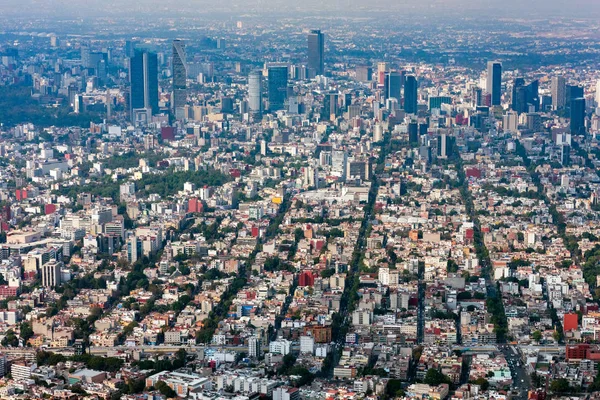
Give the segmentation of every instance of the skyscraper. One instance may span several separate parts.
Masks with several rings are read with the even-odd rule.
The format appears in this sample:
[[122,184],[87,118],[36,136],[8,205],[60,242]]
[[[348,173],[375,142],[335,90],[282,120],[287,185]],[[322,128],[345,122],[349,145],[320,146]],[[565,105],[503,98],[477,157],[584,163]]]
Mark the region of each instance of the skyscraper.
[[321,115],[323,120],[329,120],[333,114],[334,117],[337,115],[339,110],[338,103],[338,96],[339,96],[337,92],[331,92],[324,95],[323,107]]
[[315,75],[324,75],[324,34],[319,30],[311,30],[308,36],[308,65],[309,69],[314,70]]
[[570,117],[570,130],[571,134],[577,134],[582,135],[586,133],[585,126],[585,98],[581,97],[570,100],[570,109],[569,113]]
[[551,78],[552,109],[555,110],[563,109],[566,104],[566,82],[564,77],[559,76]]
[[565,90],[565,108],[568,114],[570,113],[570,109],[572,101],[579,98],[583,98],[584,96],[584,90],[582,86],[574,85],[566,85]]
[[395,98],[400,104],[401,98],[401,89],[404,84],[404,71],[399,72],[395,71],[386,74],[385,81],[385,98]]
[[385,76],[389,69],[389,66],[387,62],[380,62],[378,63],[377,74],[377,80],[379,85],[384,85],[385,81]]
[[536,79],[526,86],[524,78],[516,78],[513,85],[512,94],[512,102],[511,106],[513,110],[519,113],[525,113],[530,111],[530,105],[534,108],[534,112],[539,111],[539,95],[538,82]]
[[248,77],[248,92],[249,102],[248,104],[250,112],[259,114],[262,113],[262,73],[256,69],[255,71],[251,71]]
[[486,87],[487,91],[491,96],[491,105],[493,106],[501,104],[501,93],[502,71],[502,63],[495,61],[489,61],[487,67],[487,80]]
[[185,47],[184,42],[177,39],[173,41],[172,52],[172,70],[173,84],[172,107],[173,110],[177,119],[183,118],[184,111],[184,107],[187,101],[187,73]]
[[406,113],[411,114],[417,114],[418,94],[418,81],[414,75],[410,75],[406,77],[404,85],[404,109]]
[[145,109],[152,114],[156,114],[159,110],[158,105],[158,65],[156,53],[136,50],[134,56],[130,59],[129,68],[129,74],[131,90],[130,99],[130,108],[132,119],[134,118],[134,110]]
[[287,96],[288,70],[287,66],[268,66],[268,95],[269,111],[276,111],[284,108],[284,104]]

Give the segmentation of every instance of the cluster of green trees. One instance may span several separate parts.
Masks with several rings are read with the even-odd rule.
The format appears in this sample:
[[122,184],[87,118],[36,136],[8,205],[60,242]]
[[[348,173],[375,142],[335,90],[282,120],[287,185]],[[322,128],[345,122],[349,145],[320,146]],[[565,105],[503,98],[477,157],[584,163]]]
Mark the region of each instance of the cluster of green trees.
[[141,195],[147,195],[152,193],[156,193],[163,197],[168,197],[183,189],[184,184],[187,182],[194,183],[198,188],[206,185],[211,186],[221,186],[232,179],[230,177],[215,169],[209,168],[209,169],[197,171],[170,171],[160,174],[147,174],[136,184],[140,189]]
[[106,357],[94,356],[89,354],[75,355],[68,357],[48,351],[41,350],[36,355],[36,361],[38,365],[55,365],[61,362],[69,361],[82,362],[86,365],[86,367],[91,369],[109,372],[115,372],[120,370],[124,362],[121,358],[111,357]]
[[295,269],[292,265],[276,256],[270,257],[266,259],[263,266],[264,270],[268,272],[286,271],[292,271]]
[[451,379],[436,368],[431,368],[427,370],[423,383],[433,386],[439,385],[443,383],[451,385],[452,383]]
[[37,126],[46,127],[51,126],[70,127],[74,126],[85,127],[89,127],[91,121],[101,122],[103,117],[102,113],[96,112],[85,112],[77,114],[71,112],[70,107],[66,100],[58,107],[47,107],[41,104],[31,96],[31,87],[16,85],[9,86],[0,86],[0,121],[6,126],[12,126],[23,123],[32,123]]
[[299,365],[295,365],[296,357],[291,354],[287,354],[289,355],[284,356],[282,365],[278,368],[277,373],[280,376],[295,376],[300,377],[292,381],[293,387],[300,387],[311,383],[315,377],[315,375],[309,372],[307,368]]

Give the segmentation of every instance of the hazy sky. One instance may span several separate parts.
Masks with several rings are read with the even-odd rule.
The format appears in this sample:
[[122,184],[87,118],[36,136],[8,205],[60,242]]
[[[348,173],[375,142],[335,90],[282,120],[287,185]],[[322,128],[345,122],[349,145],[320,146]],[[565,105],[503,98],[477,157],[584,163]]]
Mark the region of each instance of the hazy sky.
[[442,14],[446,11],[476,13],[494,16],[507,16],[527,18],[533,16],[575,16],[600,19],[600,0],[215,0],[62,0],[0,0],[0,17],[11,15],[49,16],[53,15],[81,17],[103,15],[117,16],[133,12],[141,14],[161,14],[165,16],[187,13],[231,12],[229,13],[257,12],[268,13],[295,12],[304,10],[311,13],[320,11],[331,13],[331,16],[351,10],[364,10],[399,12],[417,12]]

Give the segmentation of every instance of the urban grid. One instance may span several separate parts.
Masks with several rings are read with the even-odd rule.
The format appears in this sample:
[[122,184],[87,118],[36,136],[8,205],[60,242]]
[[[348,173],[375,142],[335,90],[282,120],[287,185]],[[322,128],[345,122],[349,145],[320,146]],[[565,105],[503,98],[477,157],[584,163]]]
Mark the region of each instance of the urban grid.
[[386,7],[349,1],[304,5],[285,0],[252,0],[248,6],[229,0],[219,4],[139,0],[124,2],[90,0],[87,13],[59,1],[7,0],[0,8],[0,399],[255,400],[532,399],[600,399],[600,9],[581,9],[582,16],[486,12],[484,4],[475,9],[455,7],[462,0],[400,11],[413,0]]

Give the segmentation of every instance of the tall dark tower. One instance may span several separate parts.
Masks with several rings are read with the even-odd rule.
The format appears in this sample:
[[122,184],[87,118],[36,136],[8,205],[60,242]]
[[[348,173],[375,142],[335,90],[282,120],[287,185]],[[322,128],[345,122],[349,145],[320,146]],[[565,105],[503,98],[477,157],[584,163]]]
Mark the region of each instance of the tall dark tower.
[[172,107],[174,113],[177,119],[183,118],[183,114],[184,107],[187,101],[187,74],[186,61],[185,46],[183,40],[174,40],[172,50],[172,70],[173,84]]
[[401,90],[404,83],[405,76],[404,75],[405,71],[397,72],[398,71],[393,71],[386,74],[385,81],[385,95],[386,99],[395,98],[400,105],[401,99]]
[[512,91],[511,102],[512,102],[511,106],[513,110],[519,113],[526,112],[526,97],[525,82],[524,78],[519,77],[514,80]]
[[311,30],[308,36],[308,68],[314,70],[315,75],[324,75],[324,34],[319,30]]
[[585,98],[579,97],[580,98],[575,98],[570,101],[570,130],[571,134],[578,135],[583,135],[586,133],[585,124]]
[[411,114],[417,114],[418,94],[418,81],[414,75],[410,75],[406,77],[404,88],[404,109],[406,113]]
[[269,111],[276,111],[284,108],[284,104],[287,97],[288,75],[288,66],[270,66],[268,69],[268,95]]
[[136,50],[133,57],[130,59],[129,72],[131,90],[130,99],[130,110],[133,119],[135,109],[147,109],[153,114],[158,113],[158,63],[156,53],[144,51]]
[[501,93],[502,71],[502,63],[495,61],[489,61],[487,67],[487,91],[491,96],[491,106],[501,105]]

